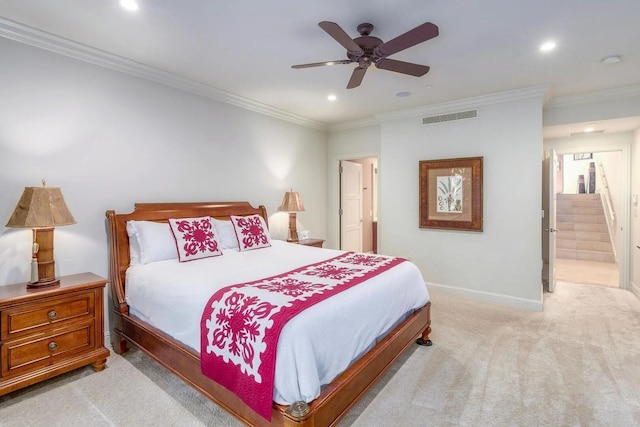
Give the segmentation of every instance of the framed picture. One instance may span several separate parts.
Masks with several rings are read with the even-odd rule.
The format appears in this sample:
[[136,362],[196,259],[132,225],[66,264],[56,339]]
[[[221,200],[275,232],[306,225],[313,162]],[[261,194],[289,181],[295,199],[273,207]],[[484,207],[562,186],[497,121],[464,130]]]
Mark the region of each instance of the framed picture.
[[420,201],[419,224],[420,228],[428,228],[473,231],[483,231],[483,202],[482,198],[483,162],[483,157],[471,157],[437,160],[425,160],[419,162],[419,177]]
[[574,160],[583,160],[592,159],[593,157],[593,153],[575,153],[573,156]]

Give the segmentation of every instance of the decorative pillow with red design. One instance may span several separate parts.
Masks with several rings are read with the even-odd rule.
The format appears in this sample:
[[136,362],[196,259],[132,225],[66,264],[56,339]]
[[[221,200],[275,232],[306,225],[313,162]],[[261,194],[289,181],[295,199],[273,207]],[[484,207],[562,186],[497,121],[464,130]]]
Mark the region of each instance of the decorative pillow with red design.
[[205,217],[170,219],[168,221],[175,240],[178,253],[178,258],[180,262],[195,260],[203,258],[222,255],[221,245],[215,231],[211,217],[207,216]]
[[255,215],[243,216],[230,216],[239,245],[239,250],[244,251],[268,247],[271,247],[271,241],[268,229],[264,220],[260,215],[256,214]]

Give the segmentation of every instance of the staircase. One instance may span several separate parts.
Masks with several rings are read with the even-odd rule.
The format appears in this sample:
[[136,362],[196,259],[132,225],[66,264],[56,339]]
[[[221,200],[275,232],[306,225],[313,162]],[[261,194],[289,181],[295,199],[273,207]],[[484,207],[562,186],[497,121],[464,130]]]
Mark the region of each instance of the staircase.
[[601,200],[599,194],[556,194],[556,227],[558,231],[556,235],[556,257],[560,258],[610,263],[615,263],[615,258]]

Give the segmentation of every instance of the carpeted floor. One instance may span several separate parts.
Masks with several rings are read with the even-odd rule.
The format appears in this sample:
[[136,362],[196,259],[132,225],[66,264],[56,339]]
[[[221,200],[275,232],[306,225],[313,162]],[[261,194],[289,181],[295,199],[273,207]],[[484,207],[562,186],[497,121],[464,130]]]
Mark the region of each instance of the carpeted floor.
[[[619,289],[559,282],[554,294],[545,294],[545,311],[541,313],[523,311],[433,292],[433,346],[411,348],[341,422],[340,426],[630,426],[640,425],[640,301],[630,292]],[[133,350],[122,356],[111,355],[106,371],[95,373],[87,367],[0,398],[0,426],[240,426],[237,421],[140,352]]]

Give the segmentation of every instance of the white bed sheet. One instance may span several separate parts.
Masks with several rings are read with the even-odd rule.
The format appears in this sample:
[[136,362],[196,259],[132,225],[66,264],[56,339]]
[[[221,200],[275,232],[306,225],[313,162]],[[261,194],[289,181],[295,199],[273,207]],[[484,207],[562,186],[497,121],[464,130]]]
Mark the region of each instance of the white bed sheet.
[[[426,286],[418,268],[410,262],[404,262],[371,279],[371,283],[353,287],[307,309],[286,324],[281,333],[277,349],[274,392],[274,401],[281,404],[289,404],[300,400],[309,402],[319,396],[322,386],[328,384],[356,359],[374,345],[377,339],[382,336],[410,312],[425,305],[429,298]],[[341,251],[315,248],[272,240],[272,247],[244,252],[225,250],[222,256],[181,263],[176,259],[129,267],[126,274],[126,297],[132,314],[199,352],[200,348],[200,320],[205,305],[212,294],[222,287],[271,276],[339,255]]]

